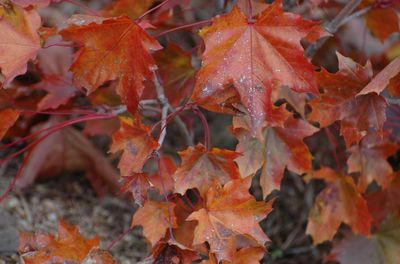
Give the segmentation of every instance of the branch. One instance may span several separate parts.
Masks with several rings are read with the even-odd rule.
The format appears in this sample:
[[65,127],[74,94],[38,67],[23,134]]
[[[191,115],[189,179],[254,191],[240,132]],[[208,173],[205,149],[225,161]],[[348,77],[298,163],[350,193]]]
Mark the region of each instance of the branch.
[[[341,26],[345,24],[344,21],[349,22],[348,18],[361,2],[363,0],[350,0],[334,19],[325,26],[326,31],[327,31],[332,34],[335,34]],[[305,52],[306,57],[310,58],[314,57],[317,51],[324,45],[328,38],[324,38],[314,44],[308,46]],[[358,13],[358,15],[362,15],[364,13]],[[352,19],[355,17],[351,15]]]
[[[164,108],[166,108],[169,112],[173,113],[177,112],[175,110],[170,104],[167,97],[165,96],[164,89],[158,78],[157,74],[154,71],[154,76],[153,80],[155,87],[158,99],[162,105],[163,109],[162,113],[164,114]],[[188,145],[192,146],[194,143],[193,144],[193,139],[188,130],[185,124],[179,116],[175,116],[174,120],[180,129]],[[162,132],[165,131],[166,121],[166,115],[165,117],[163,116],[162,124],[161,126]],[[161,134],[160,139],[166,135]]]

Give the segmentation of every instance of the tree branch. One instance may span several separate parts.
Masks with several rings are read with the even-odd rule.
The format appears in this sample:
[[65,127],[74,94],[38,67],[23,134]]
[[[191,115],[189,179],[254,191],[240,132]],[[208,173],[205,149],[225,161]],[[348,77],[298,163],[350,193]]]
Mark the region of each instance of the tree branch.
[[[167,97],[165,96],[164,89],[158,78],[156,72],[153,72],[154,74],[153,80],[155,87],[158,99],[162,105],[163,107],[163,114],[165,108],[170,112],[174,114],[175,110],[170,104]],[[180,129],[188,145],[192,146],[193,144],[193,139],[188,130],[186,126],[182,120],[179,116],[175,116],[174,120]],[[163,118],[161,129],[165,131],[166,121],[166,116],[161,118]],[[166,136],[161,134],[160,138]]]
[[[343,21],[349,22],[348,18],[353,12],[361,2],[363,0],[350,0],[334,19],[325,26],[326,31],[327,31],[332,34],[335,34],[341,26],[345,24]],[[307,47],[306,51],[305,52],[306,57],[311,58],[313,58],[319,49],[320,48],[324,45],[328,38],[324,38]],[[362,15],[363,13],[362,14],[358,14],[358,15]]]

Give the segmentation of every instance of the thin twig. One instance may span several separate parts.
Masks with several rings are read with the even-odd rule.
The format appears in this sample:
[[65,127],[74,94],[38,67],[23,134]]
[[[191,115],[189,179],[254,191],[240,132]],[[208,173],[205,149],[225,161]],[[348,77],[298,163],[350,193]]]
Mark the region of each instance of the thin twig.
[[[155,87],[158,99],[163,106],[163,110],[165,106],[166,106],[169,112],[173,113],[177,112],[176,111],[170,104],[167,97],[165,96],[164,89],[158,78],[158,77],[155,71],[153,80]],[[174,120],[180,129],[185,139],[187,144],[191,146],[193,145],[193,140],[186,126],[182,120],[179,116],[175,116]],[[161,125],[161,129],[165,130],[165,127],[166,123]],[[165,120],[166,122],[166,118],[164,118]]]
[[[325,26],[326,31],[327,31],[332,34],[335,34],[339,28],[343,25],[343,21],[347,19],[358,6],[361,2],[363,0],[350,0],[334,19]],[[328,38],[324,38],[313,44],[309,46],[308,46],[305,52],[306,56],[310,58],[314,57],[318,50],[324,45]]]

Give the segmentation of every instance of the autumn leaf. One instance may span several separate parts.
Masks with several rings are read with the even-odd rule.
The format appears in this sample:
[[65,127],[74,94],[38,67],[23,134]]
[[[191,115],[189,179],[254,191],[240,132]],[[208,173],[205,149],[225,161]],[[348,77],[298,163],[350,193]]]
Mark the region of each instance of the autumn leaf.
[[[29,156],[24,166],[22,174],[17,182],[17,186],[21,187],[26,187],[30,185],[37,179],[47,179],[57,176],[61,173],[67,171],[69,172],[82,171],[86,172],[87,177],[98,194],[103,194],[110,190],[113,193],[117,193],[119,189],[118,179],[119,179],[118,173],[111,165],[110,161],[100,151],[96,149],[92,143],[74,128],[65,128],[48,136],[34,147]],[[47,121],[32,128],[33,133],[56,126],[61,121],[56,116]]]
[[379,94],[389,85],[391,79],[400,73],[400,57],[398,57],[391,62],[383,69],[369,82],[367,86],[362,89],[358,94],[359,95],[365,95],[372,92]]
[[162,194],[166,194],[166,195],[172,192],[174,188],[174,180],[173,176],[176,170],[177,169],[175,164],[171,158],[167,156],[161,156],[159,163],[159,166],[155,174],[151,175],[149,179],[153,186]]
[[102,250],[98,249],[94,249],[90,251],[87,257],[83,260],[82,264],[94,264],[92,263],[101,264],[115,264],[119,263],[117,261],[113,259],[112,255],[107,251]]
[[233,160],[239,156],[239,154],[232,151],[214,148],[208,152],[203,145],[199,144],[194,147],[190,147],[179,153],[182,160],[182,164],[178,168],[174,175],[175,181],[175,191],[183,195],[188,189],[195,188],[199,190],[202,196],[212,185],[214,181],[218,181],[220,184],[224,184],[231,180],[240,178],[238,169]]
[[359,145],[354,145],[349,150],[351,154],[347,162],[349,173],[360,172],[360,177],[358,181],[358,186],[362,191],[366,190],[369,184],[375,180],[384,188],[387,188],[393,177],[393,169],[386,159],[390,156],[396,153],[398,149],[398,145],[390,141],[387,136],[382,136],[375,134],[369,134],[363,138]]
[[216,254],[218,259],[232,260],[225,251],[227,249],[226,245],[232,237],[243,239],[242,243],[246,243],[252,246],[257,245],[263,247],[268,238],[264,233],[258,223],[266,217],[271,210],[271,203],[257,202],[253,196],[248,191],[251,184],[251,176],[244,179],[231,180],[223,188],[218,184],[211,187],[206,194],[204,208],[194,212],[186,220],[197,220],[198,224],[195,230],[194,240],[193,244],[201,244],[205,242],[209,243],[211,252]]
[[40,39],[37,32],[41,25],[41,20],[35,8],[28,9],[24,9],[18,6],[14,5],[8,1],[2,1],[0,4],[0,31],[2,35],[0,42],[0,81],[5,87],[18,75],[24,74],[27,69],[27,65],[28,61],[35,58],[40,47]]
[[123,181],[123,185],[121,188],[121,192],[123,193],[130,192],[136,204],[140,205],[138,206],[143,206],[144,203],[147,199],[147,194],[148,190],[150,187],[150,183],[148,177],[148,175],[144,173],[135,173],[131,176],[124,176],[122,177]]
[[159,240],[160,241],[166,234],[167,229],[177,227],[177,222],[174,211],[175,204],[168,202],[157,202],[149,200],[145,202],[143,207],[139,208],[137,212],[134,214],[131,227],[138,226],[143,226],[143,234],[148,240],[151,244],[153,248]]
[[168,263],[175,264],[173,263],[186,264],[190,264],[195,263],[195,261],[199,259],[199,256],[193,251],[181,248],[177,246],[161,242],[163,243],[158,243],[152,251],[151,262],[148,263]]
[[125,118],[120,118],[120,128],[113,136],[113,142],[110,150],[114,153],[122,151],[122,156],[119,162],[118,166],[123,176],[128,176],[133,174],[142,172],[142,168],[158,145],[158,143],[154,140],[150,134],[150,128],[142,124],[138,115],[135,119]]
[[374,224],[378,225],[391,214],[395,214],[399,212],[400,206],[400,180],[399,173],[395,173],[389,177],[394,179],[389,185],[386,189],[382,189],[372,192],[366,193],[366,198],[369,210],[373,218]]
[[309,103],[312,109],[309,120],[319,123],[322,127],[327,127],[339,119],[341,125],[340,132],[344,137],[347,146],[357,143],[370,131],[382,132],[386,116],[385,112],[387,104],[384,98],[375,93],[362,94],[357,95],[366,85],[375,82],[379,75],[371,81],[372,75],[371,65],[369,63],[364,67],[337,53],[339,62],[339,72],[332,74],[323,69],[317,75],[319,86],[323,88],[324,92],[319,98],[312,99]]
[[[21,233],[20,238],[19,253],[21,253],[26,264],[60,263],[74,262],[75,263],[82,263],[88,255],[93,254],[92,250],[98,250],[100,243],[100,238],[95,238],[88,240],[79,233],[78,227],[67,225],[64,221],[60,221],[58,225],[58,235],[55,237],[51,235],[33,234],[29,234]],[[109,262],[104,262],[104,264],[115,263],[111,258],[107,258]]]
[[358,192],[353,180],[350,176],[342,175],[329,168],[325,167],[312,174],[310,178],[317,179],[323,179],[327,185],[317,196],[314,204],[309,214],[308,223],[306,233],[312,235],[314,244],[318,244],[327,240],[332,239],[341,223],[345,223],[351,227],[354,233],[369,236],[372,218],[368,210],[367,204],[363,197]]
[[284,127],[270,127],[263,129],[263,139],[252,137],[249,131],[243,128],[242,124],[236,119],[236,125],[235,134],[239,141],[236,151],[243,154],[235,160],[237,163],[242,176],[252,175],[262,166],[260,182],[265,197],[274,189],[280,189],[280,185],[285,168],[299,174],[309,172],[312,168],[312,157],[307,147],[303,141],[304,138],[310,136],[319,130],[302,120],[291,117],[285,123]]
[[247,248],[243,248],[237,251],[235,254],[232,262],[223,261],[222,263],[225,264],[231,263],[232,264],[256,264],[260,263],[260,262],[263,257],[265,253],[265,249],[262,247],[249,247]]
[[[38,53],[38,60],[40,71],[42,74],[42,80],[33,86],[33,88],[47,91],[47,95],[38,103],[38,110],[40,111],[48,109],[55,109],[62,105],[66,104],[78,91],[72,84],[72,73],[68,71],[72,63],[73,57],[73,47],[61,47],[53,46],[48,48],[40,50]],[[48,39],[46,45],[50,46],[60,42],[62,37],[56,36]]]
[[5,136],[7,132],[14,124],[17,120],[19,116],[19,111],[16,111],[10,108],[5,108],[7,109],[0,110],[0,140]]
[[338,261],[342,264],[352,264],[356,263],[375,264],[388,263],[386,264],[399,263],[400,259],[400,254],[398,250],[400,246],[400,221],[398,216],[394,215],[391,216],[382,223],[376,233],[372,235],[369,239],[363,236],[350,234],[345,236],[343,240],[335,244],[331,253],[328,257],[328,260]]
[[300,43],[301,39],[305,37],[317,23],[303,20],[299,15],[283,12],[280,1],[275,1],[253,20],[242,13],[238,7],[234,7],[229,14],[215,18],[212,27],[205,27],[201,32],[206,47],[203,57],[202,67],[198,73],[196,84],[192,100],[209,110],[227,112],[224,108],[226,101],[232,94],[230,90],[235,89],[240,97],[240,101],[252,119],[252,132],[256,131],[266,120],[268,121],[272,106],[271,97],[272,90],[279,85],[286,85],[297,92],[306,92],[317,93],[317,89],[314,68],[304,56],[302,47]]
[[365,15],[366,25],[375,37],[377,37],[383,43],[391,34],[399,31],[399,22],[398,15],[395,9],[391,8],[373,8]]
[[72,25],[60,32],[64,39],[76,42],[83,46],[78,52],[75,60],[70,69],[74,74],[74,84],[78,87],[85,87],[90,94],[107,81],[117,80],[118,84],[116,89],[119,94],[131,113],[135,112],[138,106],[139,99],[145,87],[144,81],[153,79],[153,72],[157,67],[150,51],[158,50],[162,48],[158,42],[144,31],[137,23],[124,16],[116,18],[111,18],[107,19],[98,17],[82,16],[74,16],[69,20]]

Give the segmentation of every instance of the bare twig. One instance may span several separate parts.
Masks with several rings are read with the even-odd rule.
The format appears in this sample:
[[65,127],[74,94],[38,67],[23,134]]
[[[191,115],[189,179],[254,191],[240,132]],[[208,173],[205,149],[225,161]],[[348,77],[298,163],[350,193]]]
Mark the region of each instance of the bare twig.
[[[327,31],[332,34],[336,33],[339,28],[343,25],[344,25],[343,21],[348,19],[356,8],[360,4],[362,0],[350,0],[334,19],[325,26],[326,31]],[[310,58],[312,58],[316,53],[324,44],[327,40],[329,38],[324,38],[313,44],[309,46],[308,46],[305,52],[306,56]],[[359,14],[357,15],[361,15],[363,14]],[[353,16],[352,19],[354,18]]]
[[[158,99],[162,105],[163,107],[163,113],[164,111],[165,106],[169,112],[173,113],[176,111],[175,110],[170,104],[167,97],[165,96],[164,89],[158,78],[158,77],[155,71],[153,80],[155,87]],[[175,116],[174,120],[180,129],[188,145],[193,145],[193,140],[186,126],[182,120],[179,116]],[[164,118],[163,123],[161,127],[161,129],[165,130],[165,128],[166,122],[164,125],[164,121],[166,121],[166,118],[162,117]]]

